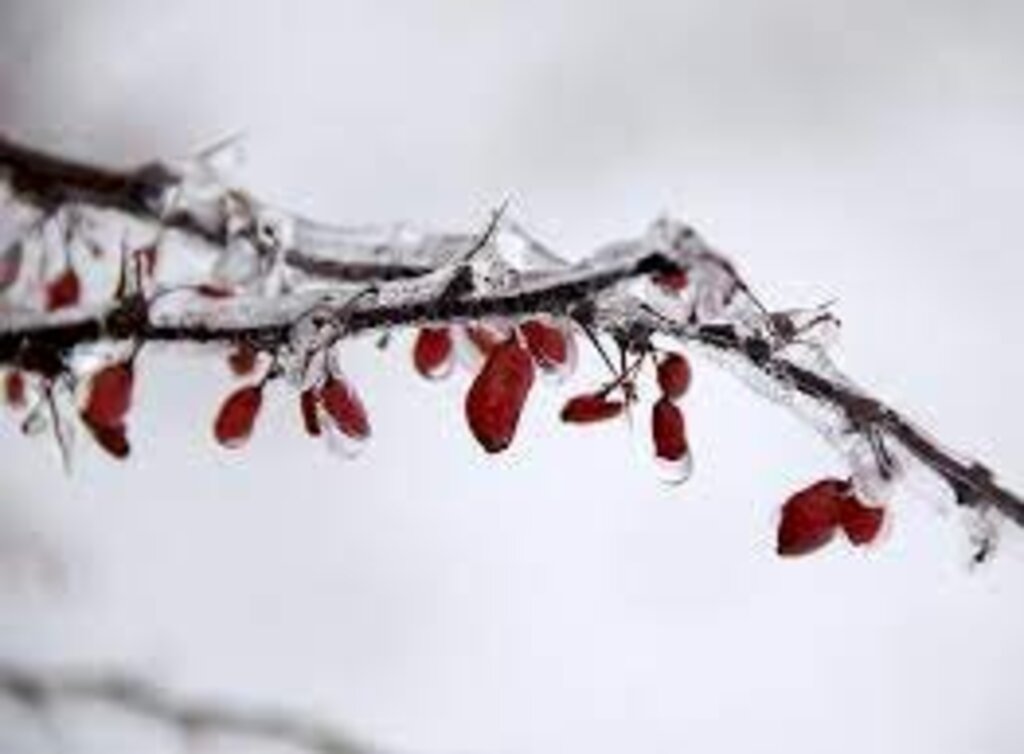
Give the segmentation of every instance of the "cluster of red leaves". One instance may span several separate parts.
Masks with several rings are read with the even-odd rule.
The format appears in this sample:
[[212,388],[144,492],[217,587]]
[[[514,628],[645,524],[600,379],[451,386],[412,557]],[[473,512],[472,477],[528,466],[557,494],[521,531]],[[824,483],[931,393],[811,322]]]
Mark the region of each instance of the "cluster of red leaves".
[[[537,318],[523,321],[506,334],[484,325],[466,325],[463,330],[466,340],[484,359],[465,397],[465,413],[468,425],[474,437],[488,453],[499,453],[511,445],[527,398],[535,381],[536,369],[556,373],[568,367],[573,359],[571,334],[566,327]],[[451,327],[425,327],[418,332],[413,351],[413,362],[416,370],[425,377],[435,380],[450,373],[455,357],[455,343]]]
[[99,445],[116,458],[124,458],[129,455],[130,449],[125,421],[130,409],[134,384],[134,364],[130,359],[105,366],[92,376],[89,382],[86,400],[80,412],[81,419]]
[[849,481],[829,478],[817,482],[791,496],[784,505],[777,533],[777,553],[783,556],[800,556],[816,551],[832,540],[837,530],[841,529],[852,544],[860,546],[875,541],[884,523],[885,509],[864,504],[856,495]]
[[[346,379],[339,374],[328,373],[300,392],[299,405],[304,428],[310,436],[319,437],[322,433],[325,422],[329,422],[331,429],[352,440],[361,441],[369,438],[371,429],[367,412],[358,394]],[[252,434],[263,403],[263,393],[267,377],[258,382],[240,387],[230,393],[221,405],[214,421],[213,432],[217,442],[226,448],[237,448],[246,444]],[[256,364],[248,364],[249,355],[245,354],[244,372],[236,368],[240,350],[245,347],[239,346],[232,354],[232,366],[237,374],[249,374]],[[255,362],[255,350],[251,358]]]
[[690,450],[686,436],[684,416],[677,403],[688,390],[691,380],[691,369],[688,361],[682,354],[669,353],[657,365],[657,380],[661,395],[652,408],[652,435],[656,456],[661,459],[672,462],[684,459]]

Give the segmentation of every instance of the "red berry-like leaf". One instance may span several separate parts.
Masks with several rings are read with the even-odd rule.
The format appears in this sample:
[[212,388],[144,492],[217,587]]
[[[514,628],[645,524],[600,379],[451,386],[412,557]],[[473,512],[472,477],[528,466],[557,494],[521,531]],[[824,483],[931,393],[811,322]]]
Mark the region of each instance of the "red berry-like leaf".
[[539,367],[548,370],[557,368],[566,363],[569,358],[569,346],[567,334],[557,327],[550,325],[539,320],[534,319],[526,321],[519,325],[519,329],[523,336],[530,352]]
[[663,460],[676,461],[681,459],[688,453],[688,445],[685,433],[685,424],[683,414],[679,407],[668,398],[662,397],[654,405],[652,411],[652,433],[656,455]]
[[328,376],[319,392],[320,401],[327,413],[341,432],[352,439],[364,439],[368,437],[371,431],[366,411],[359,397],[349,384],[340,378],[333,376]]
[[91,379],[86,403],[82,411],[82,418],[90,425],[96,427],[115,427],[122,425],[131,405],[134,377],[133,364],[129,361],[111,364],[101,369]]
[[80,298],[81,289],[78,275],[73,268],[67,267],[65,271],[46,286],[46,310],[52,311],[76,305]]
[[564,405],[560,415],[562,422],[584,424],[603,421],[620,416],[626,407],[624,401],[609,399],[599,392],[592,394],[585,394],[573,397]]
[[798,556],[810,553],[822,547],[831,540],[840,521],[840,507],[849,490],[849,483],[836,479],[824,479],[792,495],[783,506],[781,519],[777,533],[777,554],[784,556]]
[[415,343],[413,357],[415,367],[422,376],[433,379],[443,375],[451,361],[453,354],[453,342],[450,330],[446,328],[433,328],[427,327],[420,330]]
[[240,377],[250,375],[256,367],[258,352],[251,344],[244,342],[237,345],[228,356],[228,364],[233,374]]
[[130,455],[130,446],[127,437],[125,424],[118,424],[110,426],[96,425],[86,421],[87,427],[98,444],[112,456],[118,459],[124,459]]
[[18,369],[7,373],[4,380],[5,392],[5,399],[8,405],[13,408],[19,408],[24,406],[26,402],[26,389],[24,375]]
[[886,511],[882,508],[863,505],[855,496],[850,495],[840,500],[838,512],[840,525],[850,542],[855,545],[865,545],[874,541],[881,529]]
[[496,453],[505,450],[512,442],[524,404],[534,381],[534,365],[529,353],[513,336],[494,348],[466,394],[465,411],[469,426],[474,436],[487,452]]
[[319,396],[316,388],[311,387],[303,390],[300,394],[300,407],[302,415],[304,428],[310,436],[316,437],[321,434],[321,430],[318,412]]
[[674,400],[683,396],[689,388],[691,380],[691,369],[688,361],[682,354],[670,353],[657,366],[657,378],[659,386],[664,396]]
[[214,424],[214,434],[217,441],[225,447],[234,448],[242,446],[249,438],[252,433],[255,421],[262,404],[262,385],[249,385],[238,389],[231,393],[221,406]]

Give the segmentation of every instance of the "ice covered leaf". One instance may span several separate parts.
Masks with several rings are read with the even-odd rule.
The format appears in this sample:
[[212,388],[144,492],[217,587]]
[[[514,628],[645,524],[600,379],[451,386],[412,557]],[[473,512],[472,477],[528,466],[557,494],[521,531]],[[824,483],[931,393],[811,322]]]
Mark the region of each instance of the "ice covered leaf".
[[848,482],[835,479],[826,479],[815,483],[791,496],[784,505],[777,533],[777,553],[782,556],[798,556],[810,553],[822,547],[832,539],[840,522],[840,507],[849,490]]
[[255,421],[262,404],[262,384],[244,386],[231,393],[221,406],[214,424],[214,434],[217,441],[225,447],[234,448],[242,446],[249,438],[253,430]]
[[688,445],[685,433],[685,424],[682,412],[669,398],[662,397],[654,405],[652,411],[652,434],[656,456],[660,459],[668,461],[677,461],[684,458],[688,452]]
[[306,431],[311,437],[316,437],[321,434],[321,430],[318,412],[319,399],[318,388],[310,387],[300,391],[300,408],[303,420],[303,424]]
[[338,429],[349,438],[361,440],[369,437],[371,430],[366,411],[357,393],[344,379],[330,374],[318,392],[321,404]]
[[492,350],[470,388],[465,401],[465,412],[470,429],[483,448],[490,453],[496,453],[504,450],[511,444],[527,397],[534,381],[534,364],[529,352],[519,344],[515,337],[510,337]]
[[130,409],[134,378],[133,365],[129,360],[108,365],[95,374],[90,381],[88,396],[81,416],[90,426],[103,427],[115,427],[123,424],[124,419]]
[[688,390],[691,380],[691,370],[688,360],[680,353],[670,353],[657,366],[657,379],[662,394],[666,397],[674,400],[683,396]]
[[882,508],[863,505],[853,494],[841,499],[838,510],[839,522],[844,532],[851,543],[855,545],[865,545],[874,541],[882,528],[886,511]]
[[556,368],[566,362],[569,357],[568,335],[557,327],[546,323],[538,319],[532,319],[524,322],[518,327],[523,335],[530,353],[541,368],[546,369]]
[[617,417],[623,413],[625,406],[624,401],[611,399],[601,393],[592,393],[579,395],[572,398],[563,406],[560,416],[563,422],[581,424],[595,423]]
[[4,380],[4,386],[5,400],[10,408],[20,408],[24,406],[26,402],[26,388],[24,376],[22,372],[18,370],[13,370],[6,374]]
[[60,275],[48,283],[46,287],[46,310],[53,311],[76,305],[79,301],[81,292],[79,277],[73,268],[67,267]]
[[453,341],[449,328],[437,328],[425,327],[420,330],[417,336],[414,348],[413,358],[415,367],[420,374],[429,379],[438,379],[445,376],[450,372],[453,361]]

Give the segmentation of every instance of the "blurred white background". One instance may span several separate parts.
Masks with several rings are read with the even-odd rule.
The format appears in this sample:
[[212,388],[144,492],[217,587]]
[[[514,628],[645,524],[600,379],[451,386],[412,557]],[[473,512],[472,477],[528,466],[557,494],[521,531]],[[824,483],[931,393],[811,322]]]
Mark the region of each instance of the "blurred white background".
[[[7,574],[0,588],[0,656],[19,660],[127,666],[186,690],[306,708],[397,751],[489,754],[755,752],[1015,754],[1024,748],[1018,704],[1024,689],[1024,560],[1010,553],[973,575],[963,569],[962,530],[920,498],[898,501],[889,540],[869,553],[836,546],[808,560],[781,562],[773,553],[776,508],[792,489],[843,468],[830,449],[788,414],[751,396],[733,378],[700,361],[687,407],[698,472],[685,488],[662,487],[638,458],[624,426],[575,431],[556,422],[561,400],[598,371],[591,356],[568,388],[536,391],[513,450],[495,459],[478,451],[461,419],[467,377],[432,385],[413,376],[406,337],[382,355],[368,343],[352,346],[349,366],[373,413],[375,440],[357,462],[341,463],[301,437],[293,401],[273,393],[253,444],[236,455],[214,448],[208,425],[231,381],[220,359],[147,354],[132,422],[136,456],[123,467],[82,442],[74,476],[63,476],[50,447],[20,437],[15,419],[0,422],[0,513],[6,536],[49,545],[67,561],[68,583],[60,595],[40,591]],[[1016,326],[1022,319],[1019,205],[1024,193],[1024,5],[1014,1],[636,0],[630,3],[439,0],[416,2],[5,1],[0,6],[0,130],[55,150],[119,163],[182,154],[240,128],[248,134],[246,181],[255,192],[314,216],[349,222],[408,219],[443,227],[477,227],[505,196],[517,218],[571,256],[640,230],[660,211],[683,215],[735,259],[771,305],[815,304],[835,296],[846,325],[839,360],[866,384],[1024,488],[1019,392],[1024,376]]]

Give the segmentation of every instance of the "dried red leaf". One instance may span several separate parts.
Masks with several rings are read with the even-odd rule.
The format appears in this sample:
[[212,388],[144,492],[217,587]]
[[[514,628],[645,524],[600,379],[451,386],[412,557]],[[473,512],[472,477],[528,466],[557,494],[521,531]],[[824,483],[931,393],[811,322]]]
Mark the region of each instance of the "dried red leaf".
[[68,266],[61,275],[48,283],[46,287],[46,310],[52,311],[76,305],[80,298],[81,288],[79,278],[75,270]]
[[851,543],[855,545],[865,545],[873,542],[881,530],[886,512],[883,508],[863,505],[854,495],[849,495],[840,501],[838,510],[839,522],[844,532]]
[[413,357],[415,367],[420,374],[428,378],[435,378],[441,374],[452,358],[453,348],[453,341],[449,328],[427,328],[420,329],[415,343]]
[[21,371],[15,370],[7,373],[5,377],[5,399],[8,405],[13,408],[19,408],[24,406],[26,402],[26,388],[24,376]]
[[217,441],[225,447],[234,448],[242,446],[252,434],[255,421],[262,404],[262,385],[248,385],[240,388],[231,393],[221,406],[214,424],[214,434]]
[[115,427],[122,424],[130,408],[134,378],[133,364],[129,361],[107,365],[96,373],[90,381],[88,398],[82,412],[82,417],[89,425],[97,427]]
[[321,434],[321,430],[318,412],[319,396],[316,389],[311,387],[300,392],[300,407],[302,415],[304,428],[310,436],[316,437]]
[[783,556],[798,556],[810,553],[822,547],[832,539],[840,521],[840,506],[848,494],[849,486],[847,482],[835,479],[824,479],[794,494],[787,500],[782,509],[782,516],[777,533],[777,553]]
[[327,413],[341,432],[347,436],[356,439],[364,439],[368,437],[371,431],[366,411],[358,395],[346,381],[334,376],[329,376],[319,391],[320,400]]
[[525,321],[518,328],[523,335],[529,350],[538,366],[545,369],[553,369],[565,364],[569,357],[569,344],[567,335],[559,328],[534,319]]
[[624,411],[625,405],[623,401],[609,399],[601,393],[578,395],[570,399],[564,406],[560,414],[562,422],[583,424],[599,422],[617,417]]
[[127,437],[125,424],[118,424],[110,426],[96,425],[87,421],[86,424],[97,443],[112,456],[122,460],[130,455],[130,446]]
[[468,391],[465,403],[465,413],[472,433],[487,452],[496,453],[506,449],[512,442],[524,404],[534,381],[534,365],[529,353],[514,337],[510,337],[492,350]]
[[657,366],[657,378],[659,386],[664,396],[674,400],[683,396],[687,391],[690,385],[692,376],[690,365],[686,357],[678,353],[669,353]]
[[662,397],[654,405],[652,411],[652,433],[656,454],[659,458],[670,461],[676,461],[681,459],[688,453],[688,444],[685,432],[685,424],[683,414],[679,407],[666,397]]
[[248,375],[252,373],[256,366],[258,354],[258,350],[246,341],[237,345],[228,356],[228,364],[233,374],[240,377]]

